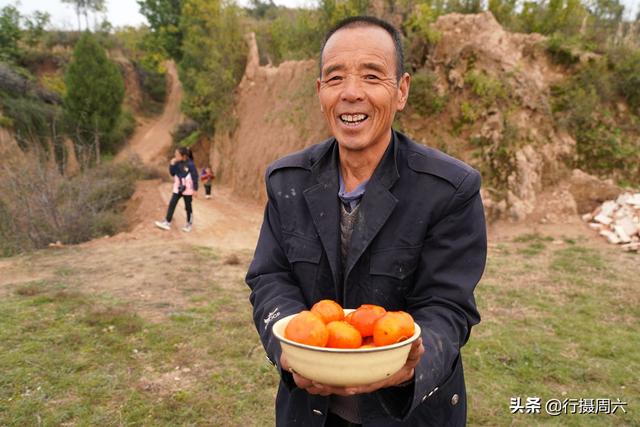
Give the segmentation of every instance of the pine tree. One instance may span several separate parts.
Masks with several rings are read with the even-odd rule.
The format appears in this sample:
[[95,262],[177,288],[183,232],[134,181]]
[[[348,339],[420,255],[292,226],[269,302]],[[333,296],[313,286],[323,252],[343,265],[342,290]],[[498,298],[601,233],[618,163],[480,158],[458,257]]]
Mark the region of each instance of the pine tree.
[[102,136],[107,135],[113,130],[121,113],[121,107],[124,96],[124,83],[117,66],[108,59],[104,50],[89,32],[83,34],[75,47],[73,57],[65,76],[67,91],[64,101],[64,108],[75,132],[77,142],[84,147],[92,145],[95,150],[96,162],[100,162],[100,141]]
[[15,61],[20,55],[18,44],[22,36],[22,31],[20,28],[20,23],[21,17],[20,13],[15,6],[10,5],[3,7],[0,11],[0,61]]

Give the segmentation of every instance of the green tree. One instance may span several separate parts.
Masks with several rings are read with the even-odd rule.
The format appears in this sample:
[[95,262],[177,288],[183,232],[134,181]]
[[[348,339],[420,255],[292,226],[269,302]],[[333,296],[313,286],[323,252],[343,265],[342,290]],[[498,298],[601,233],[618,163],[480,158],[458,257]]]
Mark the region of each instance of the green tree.
[[587,15],[587,11],[580,0],[551,0],[542,2],[529,1],[525,2],[520,13],[517,17],[519,24],[517,29],[528,33],[535,32],[547,35],[555,33],[560,33],[568,36],[578,34],[583,20]]
[[447,3],[447,12],[465,13],[468,14],[480,13],[482,10],[482,0],[449,0]]
[[412,69],[417,70],[422,67],[428,55],[429,47],[437,43],[442,35],[435,29],[433,25],[438,16],[442,11],[438,9],[439,5],[432,6],[427,2],[419,4],[416,4],[408,15],[404,20],[402,29],[404,33],[407,57],[405,61]]
[[586,3],[596,19],[603,22],[608,22],[617,23],[621,21],[623,16],[625,7],[619,0],[591,0]]
[[518,2],[517,0],[489,0],[488,4],[488,8],[492,13],[498,22],[504,26],[509,26],[514,18],[516,6],[517,6]]
[[140,8],[140,12],[148,21],[152,36],[156,44],[170,57],[178,61],[182,58],[182,49],[183,30],[180,24],[182,4],[187,2],[180,0],[138,0],[138,4]]
[[320,0],[320,8],[323,18],[323,27],[327,29],[335,25],[341,20],[350,16],[363,15],[367,14],[370,4],[370,0]]
[[249,14],[257,18],[262,19],[266,17],[271,11],[277,10],[278,6],[271,0],[264,1],[258,0],[250,0],[251,7],[248,9]]
[[105,0],[60,0],[64,3],[71,4],[74,8],[76,13],[78,24],[78,30],[81,31],[81,16],[84,16],[86,28],[88,31],[89,27],[88,14],[91,12],[95,13],[100,12],[104,12],[106,8]]
[[124,84],[118,68],[108,59],[104,50],[90,33],[86,32],[82,36],[75,47],[72,60],[66,72],[65,79],[67,90],[63,105],[66,113],[74,129],[77,142],[85,147],[92,145],[95,150],[96,163],[99,163],[101,138],[113,131],[121,114],[121,107],[124,96]]
[[615,64],[615,79],[618,91],[626,100],[631,107],[640,115],[640,49],[634,52],[624,51],[619,64]]
[[0,60],[14,62],[19,56],[19,48],[18,44],[22,36],[22,31],[20,28],[21,15],[15,6],[9,5],[2,8],[0,12]]
[[201,125],[203,130],[210,133],[214,130],[233,103],[233,91],[243,75],[246,58],[246,44],[243,38],[243,31],[240,20],[240,10],[232,4],[225,5],[219,0],[186,0],[182,7],[181,28],[183,34],[182,59],[179,64],[180,75],[185,91],[183,111]]
[[261,56],[265,57],[269,63],[278,64],[285,60],[300,60],[315,57],[321,42],[322,34],[319,23],[317,10],[302,9],[293,11],[285,9],[276,14],[275,20],[264,20],[264,25],[258,27],[256,34]]
[[50,14],[46,12],[39,11],[35,11],[31,17],[27,17],[23,20],[27,29],[26,40],[27,44],[33,47],[37,45],[42,40],[45,33],[45,27],[49,24],[50,20]]

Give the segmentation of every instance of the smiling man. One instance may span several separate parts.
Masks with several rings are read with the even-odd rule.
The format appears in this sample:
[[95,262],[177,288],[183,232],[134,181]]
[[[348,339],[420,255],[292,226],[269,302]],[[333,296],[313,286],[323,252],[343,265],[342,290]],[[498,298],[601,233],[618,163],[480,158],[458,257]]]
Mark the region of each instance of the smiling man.
[[[257,248],[246,279],[250,287],[255,323],[269,359],[279,368],[281,381],[276,401],[277,426],[461,426],[466,424],[466,397],[460,348],[467,342],[472,326],[480,321],[473,294],[484,269],[486,254],[486,231],[481,199],[479,174],[469,166],[438,151],[415,143],[391,127],[396,113],[406,106],[411,78],[403,69],[403,56],[400,35],[390,24],[372,17],[353,17],[341,22],[327,34],[320,56],[320,74],[316,86],[322,110],[333,135],[331,139],[278,160],[267,169],[266,180],[268,200]],[[355,308],[366,303],[409,312],[422,329],[422,337],[413,344],[406,365],[390,378],[366,386],[341,388],[312,382],[291,371],[271,330],[276,319],[308,309],[321,299],[334,299],[346,308]]]

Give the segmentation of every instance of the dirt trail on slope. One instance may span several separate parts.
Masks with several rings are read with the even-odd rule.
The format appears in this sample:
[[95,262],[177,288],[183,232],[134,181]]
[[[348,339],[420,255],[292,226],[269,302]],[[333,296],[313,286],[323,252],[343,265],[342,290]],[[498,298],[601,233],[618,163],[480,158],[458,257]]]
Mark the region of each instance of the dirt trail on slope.
[[182,119],[180,109],[183,94],[174,63],[169,63],[167,67],[171,86],[163,113],[157,119],[145,119],[123,149],[116,157],[116,161],[123,161],[135,155],[146,165],[159,171],[166,181],[158,179],[139,181],[136,185],[136,190],[125,211],[131,227],[129,231],[77,245],[36,251],[30,254],[0,260],[0,298],[28,284],[50,283],[64,285],[87,293],[107,294],[126,302],[147,319],[161,321],[167,314],[187,306],[193,293],[205,286],[243,287],[243,278],[257,240],[263,209],[263,205],[233,195],[231,189],[213,185],[213,199],[204,199],[203,188],[193,202],[194,216],[193,232],[187,233],[180,231],[186,220],[183,200],[179,202],[175,213],[171,232],[155,228],[154,221],[164,218],[172,190],[169,180],[167,152],[171,144],[171,132]]
[[168,91],[166,103],[162,115],[157,119],[147,121],[137,128],[132,137],[120,153],[115,157],[118,162],[126,159],[133,155],[137,155],[144,164],[151,165],[156,165],[162,162],[171,144],[171,132],[177,124],[181,121],[182,117],[180,107],[183,95],[182,86],[179,80],[175,64],[171,61],[166,63],[170,87]]
[[[254,249],[261,220],[262,209],[258,204],[232,196],[230,189],[214,187],[214,199],[205,199],[202,190],[194,202],[194,230],[187,234],[180,230],[185,221],[184,203],[180,201],[175,213],[172,230],[168,232],[155,228],[152,221],[159,220],[164,216],[172,193],[171,184],[153,180],[138,183],[136,191],[128,209],[127,215],[134,226],[131,232],[118,236],[118,239],[143,238],[163,238],[170,237],[223,250]],[[182,86],[174,63],[168,61],[167,66],[170,83],[170,88],[163,114],[156,120],[150,121],[139,127],[125,147],[116,157],[116,161],[122,161],[135,154],[146,165],[157,169],[168,178],[168,172],[166,167],[168,150],[171,145],[171,132],[182,119],[180,107],[183,96]]]

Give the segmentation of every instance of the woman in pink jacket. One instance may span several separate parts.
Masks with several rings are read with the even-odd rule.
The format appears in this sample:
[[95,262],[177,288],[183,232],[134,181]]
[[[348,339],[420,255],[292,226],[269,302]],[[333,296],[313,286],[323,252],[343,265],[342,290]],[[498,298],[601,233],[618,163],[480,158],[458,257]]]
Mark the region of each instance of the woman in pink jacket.
[[166,230],[170,230],[170,225],[174,212],[176,206],[180,198],[184,198],[187,220],[187,224],[181,229],[186,232],[191,232],[193,221],[192,198],[196,196],[198,188],[198,175],[197,170],[193,162],[193,156],[191,150],[185,147],[180,147],[175,150],[174,157],[170,162],[169,171],[174,180],[172,197],[169,204],[165,220],[161,222],[156,220],[155,225],[160,228]]

